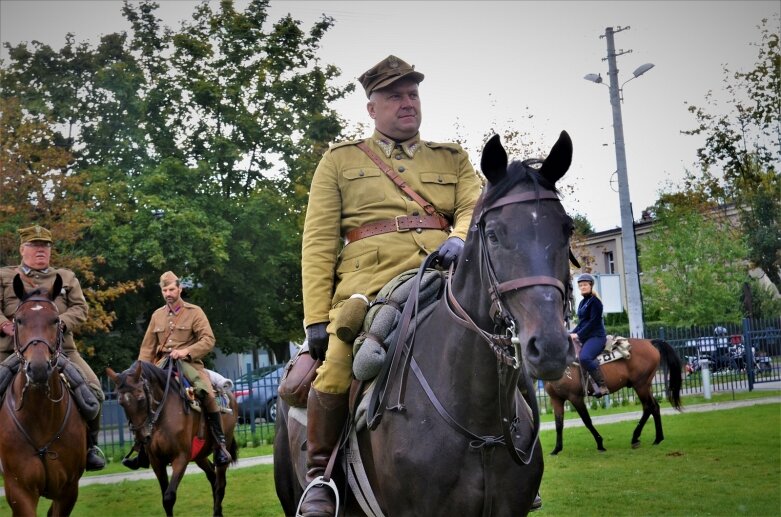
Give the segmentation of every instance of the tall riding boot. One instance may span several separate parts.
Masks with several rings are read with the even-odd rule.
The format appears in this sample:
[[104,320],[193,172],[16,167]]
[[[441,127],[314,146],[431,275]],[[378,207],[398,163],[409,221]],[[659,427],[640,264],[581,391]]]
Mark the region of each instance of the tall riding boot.
[[595,383],[594,390],[594,396],[597,398],[601,398],[601,397],[610,393],[601,370],[600,366],[596,366],[595,369],[589,372]]
[[210,412],[206,414],[207,421],[210,425],[210,429],[215,440],[214,455],[214,461],[215,465],[220,466],[230,463],[233,459],[226,447],[226,442],[222,427],[221,419],[221,415],[219,411],[215,412]]
[[87,427],[87,446],[86,469],[88,471],[97,471],[105,468],[105,458],[103,453],[97,444],[98,440],[101,416],[101,412],[99,411],[96,417],[89,421]]
[[[348,394],[331,394],[320,392],[312,388],[309,393],[307,405],[307,469],[306,480],[309,484],[315,479],[323,475],[334,448],[338,446],[338,442],[345,423],[348,411]],[[300,514],[306,517],[333,517],[336,511],[334,494],[331,489],[324,485],[314,486],[306,492],[300,508]]]
[[148,468],[150,465],[149,458],[143,444],[139,442],[135,442],[133,449],[134,450],[138,451],[138,455],[132,458],[128,457],[123,458],[121,462],[124,466],[132,470],[137,470],[140,468]]

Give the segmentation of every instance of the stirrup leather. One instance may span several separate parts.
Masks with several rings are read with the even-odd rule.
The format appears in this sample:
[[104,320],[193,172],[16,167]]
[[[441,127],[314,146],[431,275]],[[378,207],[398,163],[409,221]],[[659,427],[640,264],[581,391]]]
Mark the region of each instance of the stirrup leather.
[[330,488],[335,495],[335,516],[339,516],[339,508],[340,502],[339,491],[337,486],[333,479],[326,480],[322,474],[311,481],[304,490],[296,510],[295,517],[303,517],[300,512],[301,506],[309,490],[315,487],[326,486]]

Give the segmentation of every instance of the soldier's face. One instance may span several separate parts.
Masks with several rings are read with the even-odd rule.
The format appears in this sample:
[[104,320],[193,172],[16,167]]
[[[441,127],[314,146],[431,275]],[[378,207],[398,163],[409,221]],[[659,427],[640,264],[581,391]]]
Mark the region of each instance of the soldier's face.
[[182,288],[174,282],[161,288],[163,296],[167,304],[174,304],[179,301]]
[[378,131],[391,138],[398,141],[406,140],[412,137],[418,132],[421,122],[421,105],[418,90],[418,85],[412,80],[406,80],[402,79],[383,89],[373,92],[367,107],[369,114],[375,121],[375,126]]
[[31,268],[41,270],[48,268],[50,263],[51,253],[51,243],[43,241],[33,241],[22,244],[20,247],[20,254],[22,259],[22,263]]

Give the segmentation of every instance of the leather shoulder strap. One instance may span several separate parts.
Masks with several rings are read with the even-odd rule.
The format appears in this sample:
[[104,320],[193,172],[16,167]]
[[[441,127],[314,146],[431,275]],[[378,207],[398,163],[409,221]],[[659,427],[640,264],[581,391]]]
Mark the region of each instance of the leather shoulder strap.
[[436,208],[430,203],[417,193],[396,173],[375,153],[362,141],[356,144],[358,148],[362,150],[396,185],[422,207],[428,215],[432,215],[436,213]]

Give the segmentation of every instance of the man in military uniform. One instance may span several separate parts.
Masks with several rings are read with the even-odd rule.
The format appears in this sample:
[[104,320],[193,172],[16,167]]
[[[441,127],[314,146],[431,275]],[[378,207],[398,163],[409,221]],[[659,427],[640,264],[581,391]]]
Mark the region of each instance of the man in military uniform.
[[[202,401],[203,413],[206,417],[216,442],[214,461],[216,465],[225,465],[232,460],[230,453],[226,449],[219,408],[214,393],[213,386],[201,359],[214,349],[215,338],[208,319],[201,308],[181,299],[182,288],[178,277],[170,270],[161,275],[159,284],[166,304],[153,313],[147,330],[141,344],[138,361],[155,362],[161,368],[167,359],[181,360],[182,372],[193,385],[196,393]],[[137,443],[135,447],[139,453],[136,457],[123,459],[122,463],[133,470],[150,465],[143,445]]]
[[[456,260],[461,251],[481,185],[465,151],[457,144],[423,141],[420,136],[421,108],[418,86],[425,76],[401,59],[390,55],[358,78],[369,99],[367,109],[376,126],[371,138],[332,145],[323,156],[313,176],[303,236],[302,255],[303,296],[306,335],[312,356],[323,360],[308,399],[307,478],[309,482],[322,475],[341,431],[347,412],[347,395],[352,377],[352,344],[343,342],[336,336],[334,322],[343,304],[351,295],[360,293],[372,300],[384,285],[402,272],[419,267],[427,255],[437,250],[442,266],[447,267]],[[307,492],[301,510],[303,515],[334,515],[334,495],[325,487],[315,487]],[[420,197],[405,192],[390,179],[384,167],[389,168]],[[426,202],[434,206],[423,209]]]
[[[63,286],[54,301],[58,309],[63,333],[62,352],[76,367],[95,395],[102,408],[104,397],[100,382],[94,372],[78,353],[73,335],[87,320],[88,306],[77,278],[71,270],[51,267],[50,263],[52,251],[52,233],[47,229],[37,225],[32,227],[19,229],[21,265],[17,266],[8,266],[0,269],[0,349],[0,362],[4,361],[15,352],[13,338],[15,327],[12,318],[19,304],[19,300],[13,290],[13,277],[19,274],[28,292],[37,289],[51,290],[57,274],[62,278]],[[86,470],[92,471],[104,469],[105,465],[103,454],[97,446],[101,416],[100,410],[96,416],[88,422],[88,446]]]

